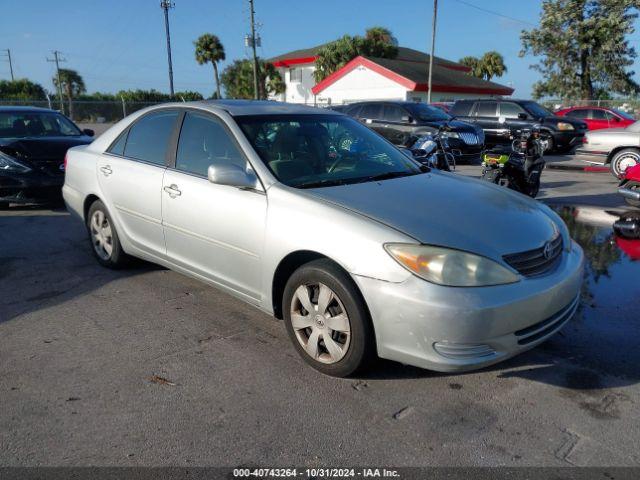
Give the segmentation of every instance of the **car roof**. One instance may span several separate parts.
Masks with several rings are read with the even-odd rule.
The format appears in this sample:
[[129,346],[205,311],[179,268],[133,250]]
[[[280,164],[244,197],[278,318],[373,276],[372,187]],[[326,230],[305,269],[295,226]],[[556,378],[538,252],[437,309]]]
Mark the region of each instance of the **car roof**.
[[209,100],[168,104],[164,104],[164,106],[173,106],[186,107],[190,106],[215,111],[223,110],[233,116],[258,115],[297,114],[321,114],[340,115],[335,111],[303,105],[267,100],[226,100]]
[[502,98],[478,98],[476,99],[464,99],[458,100],[454,103],[479,102],[497,102],[502,101],[520,103],[524,103],[535,102],[535,100],[529,99]]
[[349,104],[349,106],[355,105],[376,104],[392,104],[400,106],[409,106],[418,104],[419,102],[408,101],[394,100],[374,100],[370,101],[366,101],[356,102]]
[[38,107],[26,106],[0,106],[0,112],[37,112],[60,113],[51,109]]

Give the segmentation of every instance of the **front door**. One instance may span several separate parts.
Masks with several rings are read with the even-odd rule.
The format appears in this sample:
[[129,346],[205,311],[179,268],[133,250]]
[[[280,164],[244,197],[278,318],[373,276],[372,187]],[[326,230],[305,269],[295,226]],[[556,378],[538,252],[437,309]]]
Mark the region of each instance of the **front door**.
[[137,248],[155,255],[165,256],[165,244],[162,226],[161,203],[162,180],[166,167],[167,148],[175,127],[179,113],[175,110],[160,110],[146,115],[137,120],[110,148],[107,155],[99,155],[97,163],[97,175],[100,187],[104,194],[103,199],[111,213],[116,219],[123,233]]
[[261,264],[267,206],[267,198],[259,183],[255,190],[213,184],[207,178],[208,166],[232,163],[247,168],[251,168],[232,135],[223,122],[212,114],[188,111],[185,115],[181,130],[176,153],[175,168],[168,168],[164,176],[162,195],[163,222],[168,258],[172,262],[242,295],[248,300],[259,301]]

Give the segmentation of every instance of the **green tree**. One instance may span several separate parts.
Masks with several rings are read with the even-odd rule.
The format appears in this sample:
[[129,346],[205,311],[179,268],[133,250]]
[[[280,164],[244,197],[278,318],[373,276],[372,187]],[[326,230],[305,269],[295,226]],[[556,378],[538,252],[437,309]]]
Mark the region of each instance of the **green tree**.
[[[59,78],[61,89],[66,97],[68,102],[68,112],[70,117],[74,118],[73,98],[86,92],[86,88],[83,80],[81,76],[77,71],[69,69],[59,69]],[[53,84],[58,88],[58,76],[53,76]]]
[[486,53],[480,58],[469,56],[461,58],[458,63],[459,63],[470,68],[472,70],[468,73],[473,76],[487,80],[490,80],[494,77],[501,77],[508,70],[504,63],[504,59],[502,55],[494,50]]
[[345,35],[338,39],[323,46],[317,53],[317,58],[315,62],[316,68],[314,72],[314,77],[317,82],[321,81],[325,78],[341,68],[354,58],[360,55],[383,58],[394,58],[398,55],[397,41],[392,35],[391,31],[383,27],[372,27],[365,32],[365,37]]
[[209,33],[201,35],[194,43],[195,47],[195,60],[201,65],[208,63],[213,65],[215,83],[216,85],[216,92],[219,99],[221,97],[220,90],[220,84],[218,72],[218,62],[226,60],[226,57],[224,47],[217,36]]
[[46,92],[42,86],[27,79],[17,79],[13,81],[5,80],[0,80],[0,99],[7,100],[46,100]]
[[529,54],[543,58],[531,67],[542,74],[543,80],[535,83],[533,93],[534,97],[555,96],[585,100],[591,100],[603,91],[623,94],[638,93],[640,87],[633,79],[634,72],[628,70],[637,55],[635,50],[629,43],[627,36],[633,33],[639,7],[638,0],[543,0],[540,27],[521,33],[522,48],[520,57]]
[[[236,60],[230,65],[226,67],[221,76],[221,82],[225,89],[227,97],[232,98],[250,99],[254,98],[253,83],[253,65],[252,61],[244,59],[245,60]],[[267,63],[259,59],[259,77],[258,82],[259,98],[266,99],[269,95],[273,95],[283,93],[285,89],[285,85],[279,73],[271,63]]]

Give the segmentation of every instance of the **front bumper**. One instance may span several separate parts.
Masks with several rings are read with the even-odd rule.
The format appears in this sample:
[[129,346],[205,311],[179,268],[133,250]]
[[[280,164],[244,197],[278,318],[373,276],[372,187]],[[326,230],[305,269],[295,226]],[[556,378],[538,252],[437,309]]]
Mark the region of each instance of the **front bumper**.
[[582,141],[586,132],[581,130],[571,130],[567,131],[558,131],[551,133],[556,147],[559,148],[570,148],[575,147],[582,144]]
[[528,278],[514,284],[489,287],[467,288],[446,287],[432,284],[413,276],[401,283],[394,283],[358,276],[354,277],[361,290],[369,308],[375,329],[378,352],[380,357],[436,371],[451,372],[477,369],[504,360],[539,344],[557,332],[573,315],[578,305],[583,276],[584,256],[580,247],[573,241],[570,252],[565,251],[562,260],[553,272],[536,278]]
[[10,174],[4,173],[0,174],[0,201],[12,203],[35,203],[47,201],[55,201],[61,199],[61,190],[64,180],[64,175],[54,176],[31,172],[21,174]]

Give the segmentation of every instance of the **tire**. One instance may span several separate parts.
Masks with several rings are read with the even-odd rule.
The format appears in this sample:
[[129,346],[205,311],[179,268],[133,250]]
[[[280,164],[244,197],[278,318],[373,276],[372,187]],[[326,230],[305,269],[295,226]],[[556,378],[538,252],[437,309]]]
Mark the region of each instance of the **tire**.
[[[284,289],[282,309],[286,328],[292,343],[302,358],[315,369],[325,374],[337,377],[349,376],[371,364],[375,357],[375,338],[369,314],[361,294],[348,274],[328,259],[319,259],[308,263],[300,267],[291,275]],[[330,298],[329,303],[321,299],[321,291],[325,299]],[[322,304],[327,305],[322,313]]]
[[100,264],[108,268],[117,269],[123,268],[128,262],[129,258],[124,251],[119,240],[117,232],[110,215],[104,204],[100,200],[96,200],[89,209],[86,224],[90,243],[91,243],[93,253]]
[[[626,184],[625,187],[630,189],[636,191],[640,192],[640,183],[631,181]],[[625,200],[628,205],[635,207],[640,207],[640,201],[628,198],[625,197]]]
[[631,166],[631,162],[635,160],[635,165],[640,164],[640,150],[633,148],[626,148],[617,152],[611,159],[610,166],[610,170],[613,176],[620,179],[625,170]]
[[543,154],[549,154],[555,151],[555,143],[552,135],[548,134],[541,134],[541,135],[547,142],[547,147],[544,151]]

